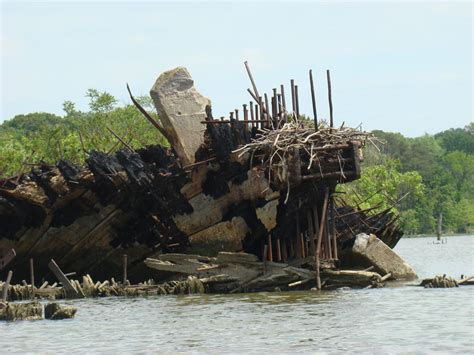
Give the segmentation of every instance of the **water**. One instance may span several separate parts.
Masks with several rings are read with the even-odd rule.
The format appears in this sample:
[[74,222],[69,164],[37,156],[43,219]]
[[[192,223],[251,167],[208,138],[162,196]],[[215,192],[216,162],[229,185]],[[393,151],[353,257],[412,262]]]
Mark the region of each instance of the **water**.
[[[234,353],[249,352],[257,353],[268,352],[351,352],[389,353],[474,352],[474,286],[468,286],[452,289],[425,289],[411,285],[365,290],[342,290],[322,292],[298,292],[231,295],[174,296],[127,299],[112,298],[66,301],[78,307],[76,318],[71,320],[0,323],[0,352],[190,352]],[[449,237],[447,244],[433,245],[434,238],[402,239],[396,249],[415,269],[421,278],[445,273],[457,278],[462,274],[474,274],[474,236]]]

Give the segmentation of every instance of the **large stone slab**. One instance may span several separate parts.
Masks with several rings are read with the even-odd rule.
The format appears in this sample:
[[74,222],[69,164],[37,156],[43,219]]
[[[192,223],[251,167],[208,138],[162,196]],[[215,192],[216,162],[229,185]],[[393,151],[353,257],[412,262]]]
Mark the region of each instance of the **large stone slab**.
[[384,274],[392,273],[391,274],[393,278],[401,280],[410,280],[418,277],[412,267],[402,259],[399,255],[373,234],[369,235],[362,233],[357,235],[352,251],[355,254],[362,257],[368,261]]
[[184,166],[195,162],[195,152],[203,141],[203,137],[205,126],[200,122],[205,120],[206,116],[205,109],[206,105],[210,105],[210,100],[199,93],[194,86],[194,82],[186,68],[179,67],[172,70],[165,72],[159,76],[150,92],[164,129],[166,132],[171,144]]

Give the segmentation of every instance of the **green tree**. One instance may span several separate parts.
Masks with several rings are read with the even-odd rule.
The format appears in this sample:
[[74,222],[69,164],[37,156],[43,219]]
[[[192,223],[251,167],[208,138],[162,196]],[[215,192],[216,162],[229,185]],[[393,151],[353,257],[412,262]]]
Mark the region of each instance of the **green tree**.
[[100,92],[95,89],[88,89],[86,93],[86,97],[90,98],[89,106],[92,112],[101,113],[112,111],[117,103],[116,98],[110,94],[106,92]]

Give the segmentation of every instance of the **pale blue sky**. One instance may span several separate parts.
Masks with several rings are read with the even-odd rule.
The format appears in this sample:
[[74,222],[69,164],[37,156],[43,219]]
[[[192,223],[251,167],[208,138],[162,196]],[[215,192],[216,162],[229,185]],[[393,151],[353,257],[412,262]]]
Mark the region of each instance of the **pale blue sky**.
[[380,129],[400,132],[411,137],[436,132],[452,127],[463,127],[473,120],[472,92],[473,6],[470,2],[282,2],[146,2],[37,2],[1,1],[1,121],[22,113],[41,111],[62,114],[62,101],[69,100],[76,102],[79,109],[87,110],[85,92],[89,87],[110,92],[123,103],[129,103],[124,83],[129,82],[136,95],[147,94],[159,73],[177,66],[187,66],[199,91],[211,99],[215,116],[225,115],[250,99],[245,89],[250,86],[243,63],[247,59],[252,68],[260,93],[284,83],[289,93],[289,80],[293,77],[300,86],[301,111],[311,114],[308,78],[308,69],[312,68],[315,75],[317,96],[320,116],[327,117],[325,69],[331,69],[336,124],[356,126],[362,123],[365,130]]

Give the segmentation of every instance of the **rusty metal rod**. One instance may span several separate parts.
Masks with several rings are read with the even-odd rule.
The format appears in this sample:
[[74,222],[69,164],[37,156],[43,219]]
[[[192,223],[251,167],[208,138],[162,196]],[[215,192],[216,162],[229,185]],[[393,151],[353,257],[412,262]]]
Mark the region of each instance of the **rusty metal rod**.
[[138,109],[153,126],[169,141],[168,137],[163,127],[160,126],[157,121],[153,119],[150,115],[135,99],[132,94],[129,86],[127,82],[127,89],[129,93],[129,95],[131,99],[134,104]]
[[310,83],[311,91],[312,104],[313,112],[314,123],[315,127],[315,131],[318,131],[318,122],[316,105],[315,92],[314,84],[313,79],[312,70],[309,70]]
[[247,104],[244,104],[242,105],[243,107],[244,123],[245,129],[248,130],[248,113]]
[[292,106],[292,112],[296,112],[295,94],[295,88],[294,79],[291,79],[290,82],[291,86],[291,90]]
[[[259,97],[259,95],[258,90],[253,77],[249,66],[247,61],[245,61],[244,64],[253,88],[255,96],[258,97]],[[261,104],[261,101],[258,102]]]
[[271,118],[271,117],[268,111],[269,105],[268,97],[266,93],[264,93],[265,104],[266,112],[267,126],[270,126],[269,122]]
[[134,151],[123,139],[110,128],[106,126],[106,129],[116,138],[128,149],[132,152]]
[[286,102],[284,89],[284,85],[282,83],[280,86],[280,90],[282,99],[282,103],[284,110],[285,112],[286,110]]
[[332,128],[334,127],[333,116],[333,111],[332,94],[331,83],[330,72],[328,69],[326,72],[327,76],[328,94],[329,107],[330,115],[330,127]]
[[295,91],[295,95],[296,111],[296,115],[298,119],[300,117],[299,104],[298,87],[298,85],[295,85],[294,89]]
[[[250,119],[252,121],[254,121],[255,117],[254,119],[254,116],[253,101],[250,101],[249,103]],[[252,127],[253,129],[254,125],[252,122]]]
[[[202,121],[199,123],[204,124],[227,124],[232,122],[229,120],[223,120],[219,121],[215,120],[217,121]],[[267,122],[267,120],[249,120],[246,122],[251,123],[256,123]],[[232,117],[231,119],[233,119]]]

